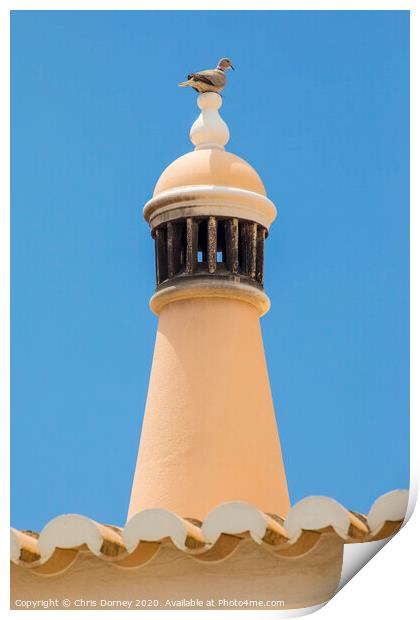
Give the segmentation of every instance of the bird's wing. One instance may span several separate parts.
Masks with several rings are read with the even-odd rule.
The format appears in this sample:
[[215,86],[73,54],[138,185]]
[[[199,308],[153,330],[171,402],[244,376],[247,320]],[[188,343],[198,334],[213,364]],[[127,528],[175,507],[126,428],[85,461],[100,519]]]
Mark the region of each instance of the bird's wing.
[[196,80],[203,82],[212,86],[220,87],[225,85],[226,81],[225,75],[222,71],[212,70],[206,70],[188,75],[188,79]]

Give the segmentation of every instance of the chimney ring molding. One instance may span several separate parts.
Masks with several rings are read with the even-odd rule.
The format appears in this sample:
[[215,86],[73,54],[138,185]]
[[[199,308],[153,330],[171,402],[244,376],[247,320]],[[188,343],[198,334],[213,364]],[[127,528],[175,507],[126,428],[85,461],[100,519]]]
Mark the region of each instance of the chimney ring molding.
[[270,308],[270,300],[264,291],[254,286],[241,282],[227,281],[223,281],[218,278],[211,280],[205,278],[189,279],[189,278],[163,287],[154,294],[150,300],[150,308],[155,315],[159,315],[161,311],[167,304],[178,301],[189,300],[195,298],[226,298],[239,300],[252,305],[257,310],[259,318],[267,313]]
[[277,211],[273,202],[265,196],[248,190],[230,187],[205,185],[193,185],[189,186],[183,186],[157,195],[147,202],[142,213],[152,229],[168,221],[176,219],[190,217],[209,216],[237,218],[258,223],[268,230],[276,217]]

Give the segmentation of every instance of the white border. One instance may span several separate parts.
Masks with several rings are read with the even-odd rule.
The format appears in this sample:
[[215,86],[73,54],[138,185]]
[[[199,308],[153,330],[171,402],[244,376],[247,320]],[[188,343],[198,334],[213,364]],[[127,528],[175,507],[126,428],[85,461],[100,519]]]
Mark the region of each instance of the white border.
[[[390,0],[368,0],[311,2],[296,0],[292,2],[268,1],[253,2],[249,1],[238,2],[215,0],[207,3],[183,2],[140,2],[136,0],[107,0],[74,1],[54,0],[34,1],[3,0],[0,7],[1,25],[0,37],[3,84],[1,103],[1,168],[0,191],[2,195],[2,205],[10,205],[10,156],[9,152],[10,74],[10,39],[9,10],[140,10],[155,9],[166,10],[253,10],[411,10],[411,110],[419,110],[418,83],[418,46],[417,1],[398,2]],[[374,614],[383,618],[410,618],[417,607],[418,572],[417,553],[413,551],[418,546],[420,517],[418,509],[403,531],[351,581],[352,585],[344,588],[318,614],[318,618],[354,618],[355,614],[364,618]],[[9,327],[10,323],[9,307],[10,299],[9,263],[10,247],[9,231],[10,221],[8,208],[2,208],[0,212],[1,302],[0,306],[1,370],[0,398],[3,412],[10,411]],[[420,317],[418,275],[419,253],[418,247],[419,225],[416,173],[419,168],[417,144],[412,142],[411,153],[411,202],[414,206],[411,213],[411,317]],[[419,412],[418,382],[414,381],[419,375],[418,350],[419,334],[418,321],[412,321],[411,334],[412,351],[411,358],[411,395],[412,411]],[[419,431],[417,416],[411,416],[411,476],[412,506],[417,495],[418,483],[419,459],[417,450]],[[2,487],[9,496],[9,423],[7,416],[3,416],[3,424],[1,457]],[[2,524],[2,552],[5,565],[9,566],[8,515],[9,501],[1,512]],[[9,579],[1,579],[1,610],[7,613],[19,614],[24,612],[9,612]],[[208,611],[205,617],[217,614],[218,619],[244,613],[234,611]],[[246,613],[278,617],[285,612],[247,612]],[[411,137],[418,134],[417,115],[413,115]],[[172,611],[169,618],[184,617],[185,611]],[[151,612],[155,619],[161,613]],[[115,612],[113,618],[122,613]],[[84,613],[102,613],[92,611]]]

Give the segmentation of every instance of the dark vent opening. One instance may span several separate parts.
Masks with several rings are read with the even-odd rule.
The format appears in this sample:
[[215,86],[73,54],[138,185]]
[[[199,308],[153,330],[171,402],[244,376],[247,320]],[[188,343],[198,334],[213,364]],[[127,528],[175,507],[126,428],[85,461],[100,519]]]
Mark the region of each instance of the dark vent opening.
[[158,285],[162,282],[167,279],[168,275],[167,245],[167,237],[166,226],[161,226],[154,231],[155,243],[156,272],[156,280]]
[[246,231],[246,224],[243,222],[239,222],[239,234],[238,253],[238,257],[239,271],[244,274],[245,271],[245,253]]
[[232,218],[218,218],[214,216],[202,217],[196,218],[191,217],[167,222],[156,227],[152,232],[155,243],[156,279],[158,286],[174,277],[183,276],[207,276],[225,278],[237,277],[263,286],[264,276],[264,242],[268,232],[264,227],[254,222]]
[[207,220],[199,221],[198,228],[198,244],[197,259],[200,264],[203,265],[207,263],[207,224],[208,224]]
[[218,220],[217,225],[217,264],[226,264],[227,259],[226,244],[226,226],[224,220]]

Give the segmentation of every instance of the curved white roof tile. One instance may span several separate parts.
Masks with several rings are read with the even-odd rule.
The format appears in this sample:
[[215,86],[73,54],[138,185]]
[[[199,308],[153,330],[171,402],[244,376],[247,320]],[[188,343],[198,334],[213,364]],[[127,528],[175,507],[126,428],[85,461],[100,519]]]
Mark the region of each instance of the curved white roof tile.
[[69,549],[85,545],[88,547],[93,554],[100,556],[105,545],[111,546],[115,547],[116,552],[110,555],[117,555],[119,551],[125,551],[121,535],[114,528],[103,525],[83,516],[74,514],[75,515],[64,515],[56,517],[45,526],[40,535],[38,543],[42,559],[50,557],[56,548]]
[[266,514],[255,507],[245,502],[239,501],[222,503],[211,511],[203,523],[202,529],[206,538],[214,544],[221,534],[239,535],[248,532],[255,542],[262,543],[267,531],[270,530],[276,533],[280,536],[286,537],[286,533],[282,525]]
[[139,541],[158,541],[166,538],[170,538],[176,547],[182,550],[186,550],[188,546],[187,541],[189,537],[196,539],[198,544],[205,544],[206,540],[201,529],[185,519],[181,518],[171,511],[164,509],[146,509],[133,516],[128,522],[123,531],[123,537],[127,550],[130,552],[135,549]]
[[152,560],[162,543],[170,541],[181,551],[189,554],[196,559],[211,562],[223,560],[233,552],[243,538],[251,538],[258,544],[263,543],[277,554],[292,557],[298,557],[307,551],[325,531],[331,529],[346,542],[361,542],[381,539],[393,535],[400,527],[407,511],[408,491],[396,490],[379,497],[374,503],[367,517],[349,511],[336,501],[328,497],[318,496],[307,497],[293,506],[285,520],[275,515],[270,515],[245,502],[238,501],[221,504],[211,511],[201,526],[166,509],[147,509],[133,516],[123,529],[99,523],[81,515],[62,515],[50,521],[44,528],[39,536],[33,532],[11,529],[11,561],[34,570],[42,574],[55,574],[69,567],[80,552],[88,551],[103,559],[125,568],[134,568]]
[[323,496],[311,496],[301,500],[292,507],[284,523],[286,531],[291,539],[296,540],[301,534],[302,530],[319,530],[328,527],[333,527],[337,534],[346,540],[350,524],[349,512],[338,502],[331,498]]
[[367,516],[367,522],[373,536],[381,530],[386,521],[401,521],[405,518],[408,506],[409,492],[406,490],[394,490],[379,497],[373,504]]

